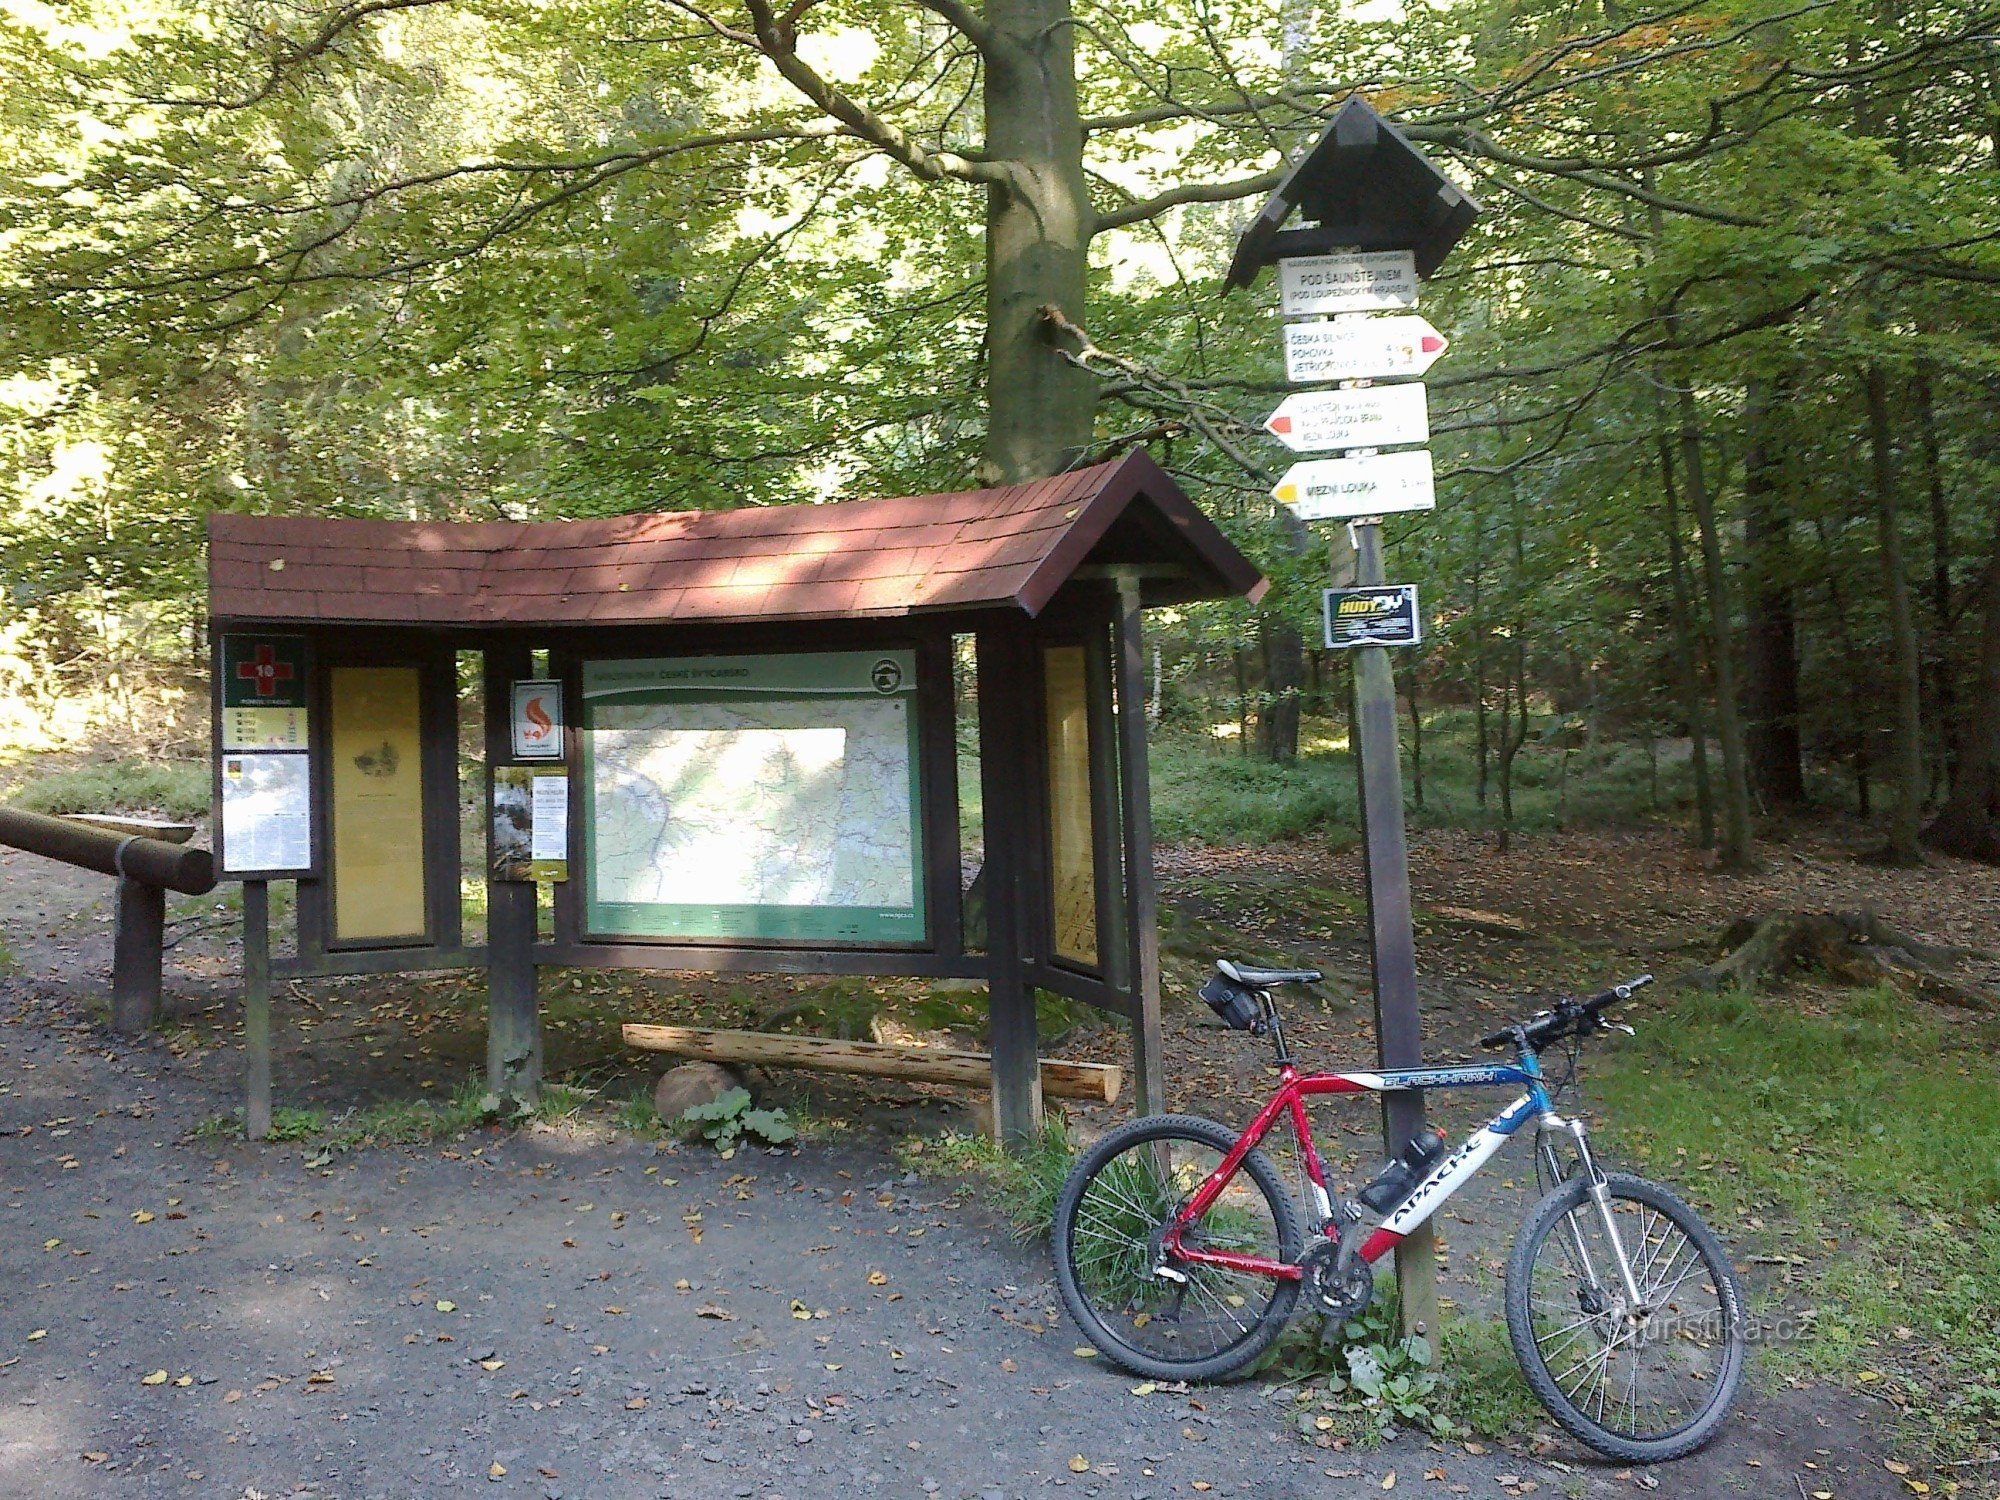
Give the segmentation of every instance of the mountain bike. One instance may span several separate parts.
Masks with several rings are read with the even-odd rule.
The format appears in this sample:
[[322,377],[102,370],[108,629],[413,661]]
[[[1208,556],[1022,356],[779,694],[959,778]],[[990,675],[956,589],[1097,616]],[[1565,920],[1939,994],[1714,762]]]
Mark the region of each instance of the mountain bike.
[[[1534,1125],[1537,1177],[1549,1186],[1519,1230],[1506,1271],[1504,1303],[1511,1344],[1529,1386],[1553,1417],[1584,1444],[1623,1463],[1660,1462],[1701,1447],[1730,1412],[1746,1359],[1743,1297],[1723,1246],[1692,1209],[1665,1186],[1598,1167],[1582,1119],[1556,1113],[1584,1040],[1620,1026],[1602,1014],[1652,980],[1647,974],[1582,1001],[1569,999],[1482,1038],[1481,1046],[1512,1051],[1511,1063],[1302,1074],[1288,1046],[1272,990],[1322,979],[1315,969],[1261,969],[1222,961],[1200,995],[1231,1028],[1270,1038],[1280,1079],[1275,1094],[1242,1133],[1193,1114],[1142,1117],[1106,1133],[1074,1166],[1058,1199],[1052,1238],[1061,1297],[1084,1335],[1115,1365],[1151,1380],[1214,1381],[1245,1373],[1285,1329],[1302,1294],[1328,1319],[1353,1319],[1370,1305],[1376,1263],[1434,1213],[1519,1130]],[[1453,1151],[1435,1129],[1405,1144],[1352,1200],[1331,1197],[1304,1102],[1318,1096],[1489,1086],[1525,1090]],[[1296,1193],[1260,1146],[1281,1120],[1289,1120],[1306,1182]],[[1542,1072],[1541,1053],[1558,1045],[1569,1066],[1552,1087]]]

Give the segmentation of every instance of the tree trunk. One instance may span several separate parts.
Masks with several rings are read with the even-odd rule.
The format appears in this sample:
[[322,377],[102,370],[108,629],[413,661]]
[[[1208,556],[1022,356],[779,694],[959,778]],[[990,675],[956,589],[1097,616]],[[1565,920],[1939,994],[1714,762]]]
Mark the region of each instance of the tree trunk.
[[1413,665],[1406,673],[1403,686],[1408,702],[1411,726],[1412,793],[1415,807],[1422,809],[1425,804],[1423,768],[1424,729],[1420,701],[1420,671]]
[[1679,392],[1679,439],[1687,493],[1699,530],[1704,580],[1708,596],[1717,729],[1723,760],[1723,830],[1719,860],[1724,868],[1740,869],[1748,865],[1752,856],[1750,806],[1731,635],[1731,608],[1715,506],[1704,475],[1698,419],[1692,390],[1684,385]]
[[1930,602],[1935,621],[1935,648],[1928,663],[1933,686],[1936,722],[1943,726],[1944,753],[1939,757],[1933,783],[1955,784],[1956,743],[1952,730],[1958,721],[1956,695],[1956,663],[1953,645],[1957,616],[1951,574],[1953,537],[1949,507],[1946,500],[1929,365],[1919,363],[1913,385],[1929,507],[1932,554]]
[[985,149],[990,156],[1020,163],[1011,180],[988,188],[986,228],[986,360],[987,431],[981,477],[988,484],[1016,483],[1061,472],[1089,442],[1093,431],[1094,387],[1089,377],[1063,360],[1044,336],[1039,309],[1052,303],[1079,324],[1086,318],[1087,251],[1094,224],[1083,167],[1069,0],[986,0],[986,20],[1015,45],[986,60],[984,72]]
[[2000,865],[2000,511],[1996,511],[1994,535],[1989,558],[1980,582],[1981,622],[1978,674],[1958,720],[1955,765],[1950,797],[1923,835],[1925,842],[1944,852]]
[[1771,396],[1762,380],[1749,382],[1745,419],[1749,432],[1744,483],[1746,574],[1745,747],[1751,785],[1768,806],[1798,806],[1805,801],[1799,726],[1799,691],[1789,497],[1780,491],[1784,466],[1774,451]]
[[1706,718],[1703,709],[1691,591],[1678,516],[1671,442],[1663,430],[1658,439],[1665,509],[1665,526],[1671,582],[1671,608],[1676,664],[1683,713],[1690,739],[1697,814],[1697,840],[1699,848],[1713,848],[1715,841],[1714,803],[1706,748]]
[[1300,725],[1304,648],[1301,634],[1288,618],[1265,616],[1259,619],[1266,675],[1266,701],[1259,717],[1259,740],[1264,756],[1273,763],[1287,763],[1297,759]]
[[1895,696],[1894,752],[1891,756],[1893,800],[1886,856],[1896,864],[1914,864],[1920,860],[1921,811],[1925,794],[1921,707],[1921,665],[1900,534],[1886,378],[1879,364],[1870,363],[1865,378],[1881,567],[1890,616]]

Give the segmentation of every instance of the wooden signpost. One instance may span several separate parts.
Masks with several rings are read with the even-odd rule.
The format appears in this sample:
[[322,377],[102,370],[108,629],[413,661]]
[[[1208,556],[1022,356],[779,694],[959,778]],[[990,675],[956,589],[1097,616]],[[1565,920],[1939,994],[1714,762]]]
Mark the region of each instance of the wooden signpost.
[[[1479,207],[1357,95],[1343,105],[1318,143],[1281,184],[1237,245],[1227,286],[1248,286],[1271,263],[1280,267],[1282,312],[1295,319],[1283,329],[1287,378],[1296,383],[1343,381],[1341,389],[1289,395],[1265,425],[1292,452],[1337,454],[1294,464],[1271,493],[1301,520],[1346,520],[1353,540],[1359,589],[1328,591],[1327,645],[1352,648],[1356,732],[1379,1063],[1403,1069],[1421,1064],[1421,1037],[1394,680],[1388,645],[1420,639],[1414,586],[1387,586],[1379,521],[1386,513],[1429,511],[1436,503],[1430,453],[1422,449],[1378,453],[1382,445],[1429,441],[1428,414],[1421,384],[1374,388],[1373,380],[1421,377],[1447,349],[1447,339],[1414,309],[1420,286],[1470,225]],[[1404,1332],[1434,1338],[1438,1318],[1434,1240],[1428,1222],[1397,1246],[1396,1261]],[[1392,1157],[1424,1126],[1423,1095],[1413,1089],[1383,1094],[1385,1144]],[[1353,599],[1343,632],[1334,629],[1337,597]],[[1284,229],[1294,210],[1303,210],[1306,228]]]

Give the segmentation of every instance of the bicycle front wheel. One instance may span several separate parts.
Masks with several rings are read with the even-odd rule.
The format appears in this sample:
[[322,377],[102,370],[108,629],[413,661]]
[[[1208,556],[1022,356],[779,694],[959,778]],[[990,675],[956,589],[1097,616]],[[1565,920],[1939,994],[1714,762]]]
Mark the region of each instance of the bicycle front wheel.
[[[1542,1198],[1519,1235],[1507,1270],[1505,1304],[1511,1340],[1528,1385],[1554,1418],[1586,1445],[1622,1463],[1652,1463],[1683,1457],[1707,1441],[1732,1407],[1743,1372],[1745,1345],[1743,1297],[1723,1247],[1690,1207],[1664,1187],[1632,1175],[1608,1174],[1609,1222],[1580,1176]],[[1639,1295],[1635,1305],[1620,1264],[1621,1251]]]
[[[1245,1371],[1283,1331],[1299,1295],[1299,1282],[1169,1258],[1161,1263],[1155,1249],[1168,1221],[1220,1164],[1237,1138],[1228,1128],[1200,1117],[1173,1115],[1141,1118],[1108,1133],[1076,1163],[1059,1197],[1053,1231],[1053,1256],[1064,1304],[1086,1337],[1113,1362],[1133,1373],[1160,1380],[1217,1380]],[[1290,1263],[1298,1260],[1302,1239],[1293,1200],[1276,1168],[1261,1152],[1251,1151],[1207,1212],[1183,1231],[1182,1245]]]

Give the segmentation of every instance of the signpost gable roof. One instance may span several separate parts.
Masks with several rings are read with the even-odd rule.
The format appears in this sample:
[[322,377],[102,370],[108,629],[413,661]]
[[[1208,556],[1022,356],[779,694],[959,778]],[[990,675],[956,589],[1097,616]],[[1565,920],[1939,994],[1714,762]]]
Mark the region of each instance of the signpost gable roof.
[[[1260,270],[1282,258],[1347,249],[1366,251],[1411,250],[1419,276],[1430,276],[1480,213],[1479,204],[1430,163],[1397,128],[1357,94],[1345,100],[1312,150],[1292,168],[1239,239],[1224,288],[1250,287]],[[1312,227],[1286,231],[1283,226],[1299,210]]]
[[1116,461],[1025,484],[941,495],[540,522],[424,522],[213,515],[209,521],[210,613],[216,620],[493,626],[737,622],[878,617],[937,611],[1017,608],[1035,616],[1085,567],[1123,565],[1139,568],[1148,605],[1239,595],[1260,599],[1268,582],[1146,454],[1135,451]]

